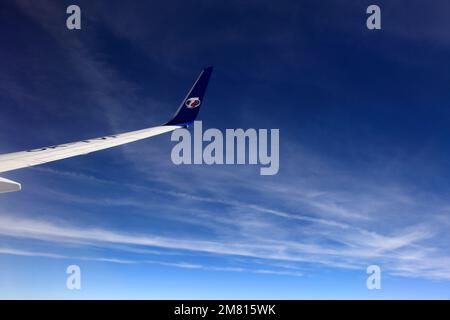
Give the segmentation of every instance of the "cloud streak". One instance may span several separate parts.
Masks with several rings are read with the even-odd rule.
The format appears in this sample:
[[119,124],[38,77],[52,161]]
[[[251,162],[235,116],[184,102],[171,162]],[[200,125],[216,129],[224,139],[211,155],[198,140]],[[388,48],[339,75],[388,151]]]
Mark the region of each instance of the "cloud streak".
[[[242,239],[234,242],[230,241],[226,242],[201,239],[186,239],[174,237],[165,237],[153,234],[132,234],[99,228],[83,228],[40,221],[32,219],[20,219],[8,216],[0,216],[0,235],[4,237],[39,240],[52,243],[59,246],[74,244],[85,246],[100,246],[104,244],[119,244],[124,245],[123,250],[127,250],[126,246],[160,248],[224,256],[236,256],[263,259],[269,261],[286,261],[300,263],[316,263],[333,268],[341,268],[360,269],[369,261],[381,261],[384,266],[394,274],[399,274],[411,276],[450,279],[450,271],[447,265],[442,265],[433,255],[433,251],[417,244],[431,236],[428,229],[417,230],[397,236],[383,237],[375,235],[369,240],[365,238],[367,245],[355,247],[355,243],[360,243],[362,239],[353,240],[353,244],[346,247],[336,248],[324,247],[314,244],[303,244],[298,242],[258,239],[258,242]],[[36,252],[34,255],[52,258],[63,258],[57,255]],[[14,249],[0,253],[24,255],[28,253]],[[108,261],[107,259],[98,258],[99,260]]]

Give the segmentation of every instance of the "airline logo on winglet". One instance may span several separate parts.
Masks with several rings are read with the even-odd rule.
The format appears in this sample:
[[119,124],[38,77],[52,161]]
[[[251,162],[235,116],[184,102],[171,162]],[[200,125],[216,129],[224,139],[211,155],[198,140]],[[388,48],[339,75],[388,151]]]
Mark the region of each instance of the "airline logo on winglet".
[[200,99],[197,97],[193,97],[186,100],[185,104],[187,108],[192,109],[197,108],[201,103]]

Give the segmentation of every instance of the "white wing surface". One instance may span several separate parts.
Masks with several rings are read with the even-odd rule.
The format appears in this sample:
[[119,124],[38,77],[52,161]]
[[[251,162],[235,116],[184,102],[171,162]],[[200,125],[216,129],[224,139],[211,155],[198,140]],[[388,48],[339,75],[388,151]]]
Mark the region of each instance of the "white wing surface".
[[[181,104],[173,118],[164,125],[118,134],[110,135],[102,137],[74,142],[24,151],[5,154],[0,155],[0,172],[5,172],[18,169],[42,164],[71,157],[82,155],[144,139],[185,127],[189,126],[196,118],[203,100],[212,70],[212,66],[203,70],[186,97]],[[20,190],[21,186],[19,183],[4,178],[0,178],[0,193],[16,191]]]

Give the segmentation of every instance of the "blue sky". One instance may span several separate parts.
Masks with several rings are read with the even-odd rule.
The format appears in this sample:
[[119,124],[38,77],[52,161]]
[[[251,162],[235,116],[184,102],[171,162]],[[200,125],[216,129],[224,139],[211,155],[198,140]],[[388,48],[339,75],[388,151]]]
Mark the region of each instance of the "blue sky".
[[[449,3],[441,1],[376,1],[382,11],[382,30],[374,32],[365,28],[367,1],[280,1],[275,7],[273,1],[171,1],[158,2],[76,1],[82,11],[82,31],[68,31],[65,27],[67,1],[2,1],[0,8],[1,63],[0,82],[0,153],[5,153],[149,127],[168,121],[200,70],[207,65],[216,66],[200,115],[204,128],[280,128],[280,172],[274,176],[260,176],[258,166],[176,166],[170,160],[170,134],[85,156],[1,175],[24,184],[22,192],[0,195],[0,298],[282,298],[365,298],[369,299],[450,298],[450,207],[449,192],[450,76],[448,58],[450,52]],[[382,269],[382,290],[369,291],[366,287],[366,266],[377,263]],[[82,291],[66,290],[66,269],[69,264],[78,264],[82,271]]]

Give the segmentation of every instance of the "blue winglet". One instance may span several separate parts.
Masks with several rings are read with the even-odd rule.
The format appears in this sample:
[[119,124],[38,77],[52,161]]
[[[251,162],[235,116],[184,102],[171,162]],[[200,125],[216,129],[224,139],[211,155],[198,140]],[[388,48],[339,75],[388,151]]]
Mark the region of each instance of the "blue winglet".
[[196,118],[199,112],[207,87],[213,68],[212,66],[203,69],[198,78],[186,97],[183,101],[172,119],[164,125],[181,125],[185,126],[193,122]]

